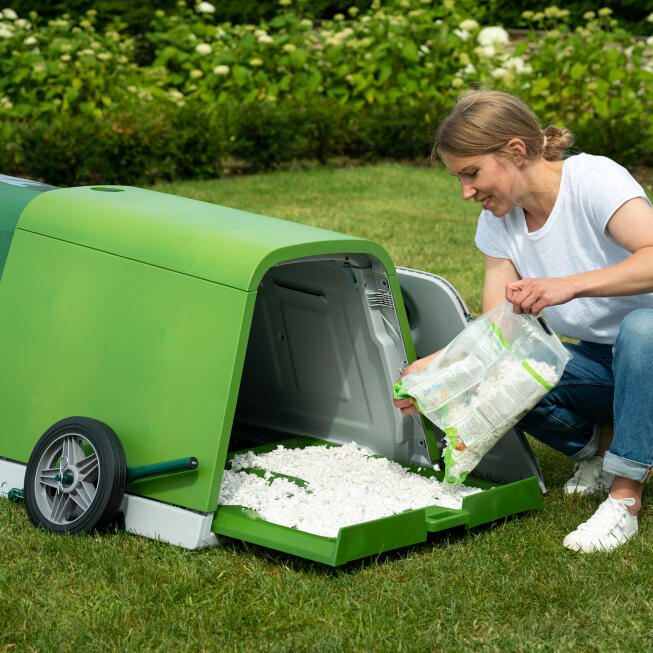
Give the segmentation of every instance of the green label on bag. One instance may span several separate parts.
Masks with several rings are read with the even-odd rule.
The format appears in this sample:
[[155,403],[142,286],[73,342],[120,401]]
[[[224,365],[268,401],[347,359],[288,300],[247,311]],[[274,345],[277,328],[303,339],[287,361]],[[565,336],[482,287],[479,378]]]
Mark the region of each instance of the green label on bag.
[[534,378],[545,388],[549,391],[553,389],[553,386],[551,385],[532,368],[526,361],[522,361],[522,365],[530,375]]
[[491,327],[494,332],[497,336],[505,348],[510,348],[510,344],[505,338],[503,334],[501,329],[493,322],[492,321],[491,326]]

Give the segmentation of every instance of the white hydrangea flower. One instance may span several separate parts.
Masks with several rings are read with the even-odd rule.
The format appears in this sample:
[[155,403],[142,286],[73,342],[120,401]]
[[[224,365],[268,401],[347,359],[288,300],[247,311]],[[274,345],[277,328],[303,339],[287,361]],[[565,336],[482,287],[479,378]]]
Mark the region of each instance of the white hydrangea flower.
[[77,52],[78,56],[95,56],[95,52],[94,50],[90,48],[86,48],[79,51]]
[[287,43],[283,45],[283,49],[284,51],[289,53],[294,51],[297,49],[295,45],[291,43]]
[[13,37],[13,32],[4,25],[0,25],[0,38],[8,39],[9,38]]
[[102,52],[97,55],[98,60],[106,61],[112,58],[112,54],[107,52]]
[[460,29],[464,30],[469,32],[479,28],[479,23],[472,19],[467,19],[462,21],[459,25]]
[[520,57],[511,57],[504,62],[504,67],[517,73],[522,74],[520,73],[528,74],[532,73],[532,67],[524,62],[524,60]]
[[471,75],[475,75],[477,71],[475,67],[472,63],[468,63],[462,71],[463,74],[468,76]]
[[213,70],[214,74],[223,76],[228,75],[230,71],[230,67],[227,65],[217,65]]
[[474,51],[479,57],[486,58],[490,58],[494,57],[497,51],[495,47],[492,44],[484,46],[479,46],[474,49]]
[[215,6],[208,2],[200,2],[196,7],[196,11],[199,13],[205,13],[210,14],[215,13]]
[[263,65],[263,61],[261,59],[257,58],[254,58],[249,61],[250,65],[255,66],[259,66]]
[[300,21],[300,26],[305,28],[309,28],[313,27],[313,22],[309,19],[305,18]]
[[491,72],[492,77],[496,79],[500,79],[504,77],[508,74],[508,72],[505,68],[499,67],[498,67]]
[[203,72],[201,70],[197,69],[192,69],[189,74],[192,80],[193,79],[198,79],[202,77],[203,76]]
[[613,12],[614,11],[610,8],[608,7],[604,7],[598,10],[598,15],[601,16],[608,16],[612,14]]
[[499,26],[484,27],[479,33],[477,38],[480,45],[483,46],[498,45],[502,46],[508,44],[509,40],[509,36],[506,30]]
[[26,38],[23,43],[27,46],[36,44],[37,43],[37,39],[35,37],[31,36],[27,38]]
[[463,86],[464,82],[460,77],[454,77],[451,83],[452,87],[455,88],[459,88]]
[[2,10],[2,14],[5,19],[10,20],[15,20],[19,19],[17,14],[13,9],[9,8],[6,8]]
[[269,44],[274,43],[274,38],[267,34],[263,34],[265,35],[260,35],[257,39],[258,43]]
[[211,46],[209,44],[205,43],[199,43],[195,48],[195,52],[196,52],[201,55],[206,55],[211,54],[212,50]]
[[453,33],[459,37],[464,42],[466,42],[470,37],[470,33],[463,29],[459,29],[457,28],[453,30]]
[[60,57],[61,61],[66,62],[72,61],[71,60],[71,56],[67,54],[65,54]]

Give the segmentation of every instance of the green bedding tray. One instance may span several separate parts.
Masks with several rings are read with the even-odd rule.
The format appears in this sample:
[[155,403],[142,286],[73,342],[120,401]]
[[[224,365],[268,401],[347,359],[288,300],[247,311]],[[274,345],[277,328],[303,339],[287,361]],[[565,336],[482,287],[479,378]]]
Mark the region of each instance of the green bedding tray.
[[[538,481],[533,477],[503,485],[498,485],[469,476],[465,484],[483,489],[480,493],[464,497],[461,510],[435,506],[408,511],[387,517],[342,528],[336,538],[324,537],[262,520],[255,511],[237,506],[218,506],[211,530],[216,534],[242,540],[332,566],[339,566],[351,561],[427,541],[428,534],[458,527],[468,529],[541,506],[542,498]],[[280,444],[287,448],[322,445],[337,446],[318,440],[300,438],[249,449],[258,454],[270,451]],[[423,476],[435,476],[439,480],[443,480],[443,472],[421,469],[408,465],[402,466]]]

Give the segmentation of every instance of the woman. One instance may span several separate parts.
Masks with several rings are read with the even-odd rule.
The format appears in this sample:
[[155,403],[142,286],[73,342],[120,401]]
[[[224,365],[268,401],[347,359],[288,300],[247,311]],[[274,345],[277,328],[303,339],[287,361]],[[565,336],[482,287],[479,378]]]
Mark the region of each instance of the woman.
[[[507,300],[517,313],[544,314],[556,332],[581,341],[569,347],[572,357],[559,384],[517,426],[580,463],[574,476],[565,484],[565,492],[589,494],[610,493],[591,518],[565,537],[563,544],[569,549],[587,552],[613,549],[637,533],[637,515],[641,506],[642,484],[652,476],[653,455],[653,315],[653,209],[640,185],[619,165],[604,157],[581,154],[562,160],[563,151],[574,142],[567,129],[552,126],[543,131],[530,109],[519,98],[492,90],[465,94],[439,128],[435,148],[448,170],[461,181],[463,199],[472,199],[482,205],[475,241],[485,258],[483,312]],[[421,371],[438,353],[410,365],[403,374]],[[417,412],[412,399],[394,400],[404,414]]]

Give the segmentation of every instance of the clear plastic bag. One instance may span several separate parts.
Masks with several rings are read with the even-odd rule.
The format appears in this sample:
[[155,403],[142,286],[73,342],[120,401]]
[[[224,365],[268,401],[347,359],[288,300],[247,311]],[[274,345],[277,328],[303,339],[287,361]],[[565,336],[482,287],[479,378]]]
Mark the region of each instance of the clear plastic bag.
[[491,447],[558,383],[570,355],[542,317],[514,313],[511,303],[505,302],[470,323],[421,373],[404,375],[395,385],[394,398],[414,397],[416,408],[445,433],[446,445],[443,456],[445,465],[445,480],[460,484]]

